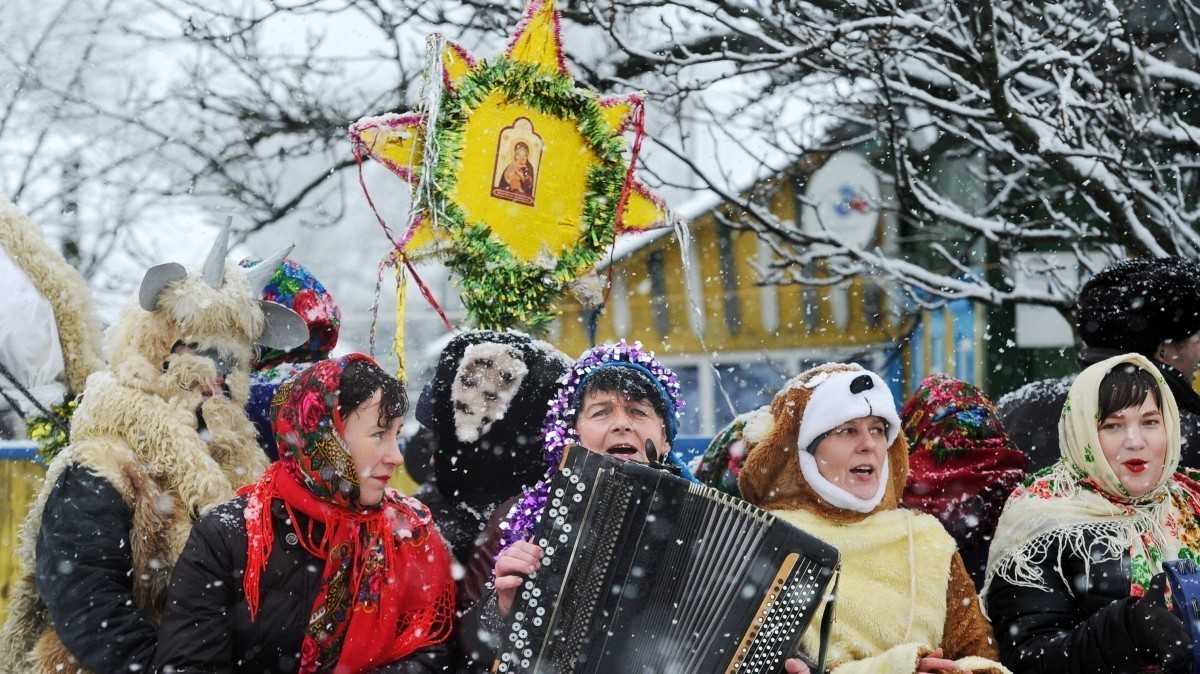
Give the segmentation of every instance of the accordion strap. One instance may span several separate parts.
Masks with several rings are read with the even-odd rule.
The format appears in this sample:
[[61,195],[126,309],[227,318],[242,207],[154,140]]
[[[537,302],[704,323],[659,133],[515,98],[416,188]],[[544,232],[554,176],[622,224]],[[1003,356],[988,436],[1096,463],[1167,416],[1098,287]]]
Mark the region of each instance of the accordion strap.
[[835,570],[833,575],[831,593],[831,597],[822,616],[820,628],[818,658],[816,674],[825,674],[825,665],[829,640],[832,631],[833,615],[836,602],[838,584],[840,577],[840,570]]

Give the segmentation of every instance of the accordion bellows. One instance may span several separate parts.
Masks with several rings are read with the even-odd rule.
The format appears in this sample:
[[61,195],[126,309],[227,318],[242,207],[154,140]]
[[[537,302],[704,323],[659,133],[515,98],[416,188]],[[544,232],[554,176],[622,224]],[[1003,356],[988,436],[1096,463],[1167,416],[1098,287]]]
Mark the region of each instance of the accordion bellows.
[[561,674],[591,672],[722,672],[773,673],[781,671],[784,659],[792,656],[836,574],[839,554],[833,547],[752,505],[711,488],[692,483],[652,467],[596,454],[577,446],[568,451],[550,484],[547,506],[532,539],[545,550],[541,570],[527,578],[515,600],[493,671]]

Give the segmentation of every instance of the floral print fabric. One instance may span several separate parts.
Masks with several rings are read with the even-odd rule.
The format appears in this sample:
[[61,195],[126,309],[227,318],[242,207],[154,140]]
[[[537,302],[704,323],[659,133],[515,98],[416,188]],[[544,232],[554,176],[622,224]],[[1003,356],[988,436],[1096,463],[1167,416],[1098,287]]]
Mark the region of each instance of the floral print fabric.
[[450,570],[450,556],[425,506],[388,488],[381,503],[370,507],[358,504],[359,484],[350,453],[342,437],[343,427],[337,407],[341,378],[349,364],[358,360],[374,362],[360,353],[317,363],[283,386],[273,402],[274,429],[281,456],[258,482],[243,489],[249,555],[243,586],[252,617],[257,613],[261,574],[274,544],[272,502],[281,501],[301,547],[326,563],[303,643],[300,673],[367,671],[399,660],[419,649],[448,639],[454,620],[454,584]]
[[[1163,560],[1196,559],[1200,546],[1200,485],[1190,475],[1177,471],[1180,454],[1179,415],[1172,394],[1154,366],[1141,355],[1131,354],[1107,359],[1084,370],[1072,385],[1060,421],[1061,461],[1031,477],[1010,496],[1000,520],[989,557],[988,578],[998,574],[1016,585],[1044,587],[1037,566],[1052,549],[1068,549],[1110,560],[1128,554],[1132,563],[1131,595],[1139,596],[1152,576],[1161,571]],[[1098,393],[1101,380],[1113,368],[1128,362],[1154,375],[1163,399],[1162,410],[1168,435],[1165,468],[1156,487],[1138,499],[1130,497],[1100,449],[1097,427],[1099,422]]]

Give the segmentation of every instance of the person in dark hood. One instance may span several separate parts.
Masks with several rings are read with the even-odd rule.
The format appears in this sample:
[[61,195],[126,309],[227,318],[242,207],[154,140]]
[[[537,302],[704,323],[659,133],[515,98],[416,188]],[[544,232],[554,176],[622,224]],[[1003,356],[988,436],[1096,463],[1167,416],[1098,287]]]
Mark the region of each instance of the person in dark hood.
[[[1191,388],[1200,360],[1200,263],[1176,257],[1126,259],[1099,272],[1083,285],[1077,299],[1075,325],[1083,345],[1076,356],[1080,369],[1120,354],[1137,353],[1151,360],[1165,380],[1180,408],[1183,444],[1181,466],[1200,467],[1200,396]],[[1047,467],[1059,459],[1058,419],[1074,375],[1062,378],[1033,382],[1001,398],[997,405],[1001,421],[1015,444],[1028,457],[1031,472]]]
[[558,378],[565,373],[571,359],[549,344],[520,333],[479,330],[460,333],[443,350],[432,380],[423,389],[416,408],[416,419],[436,437],[423,439],[433,444],[433,473],[414,496],[432,510],[434,519],[457,560],[465,566],[480,534],[497,506],[536,482],[545,471],[538,435]]

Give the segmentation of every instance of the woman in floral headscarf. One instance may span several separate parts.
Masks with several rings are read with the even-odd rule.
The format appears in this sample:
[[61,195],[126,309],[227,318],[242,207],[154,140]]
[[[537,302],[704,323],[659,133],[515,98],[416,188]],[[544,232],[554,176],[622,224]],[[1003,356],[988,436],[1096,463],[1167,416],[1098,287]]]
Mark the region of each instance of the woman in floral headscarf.
[[924,380],[901,410],[902,429],[909,442],[909,475],[902,498],[904,507],[936,516],[954,539],[967,570],[977,587],[982,587],[988,551],[998,519],[1008,496],[1025,478],[1026,458],[1010,440],[999,420],[995,406],[983,392],[971,384],[936,373]]
[[448,659],[444,643],[451,633],[455,592],[447,551],[424,506],[386,487],[393,470],[402,463],[395,437],[407,403],[402,386],[365,355],[355,355],[319,362],[285,385],[277,397],[272,422],[281,457],[258,482],[240,490],[238,498],[211,511],[196,524],[172,576],[155,664],[159,670],[175,672],[440,672]]
[[984,598],[999,641],[1002,661],[1014,671],[1062,674],[1153,671],[1191,672],[1192,646],[1188,630],[1163,604],[1162,561],[1200,558],[1200,484],[1177,470],[1180,454],[1179,414],[1172,393],[1154,365],[1138,354],[1110,358],[1085,369],[1071,386],[1059,424],[1062,458],[1013,492],[1006,505],[991,547]]

